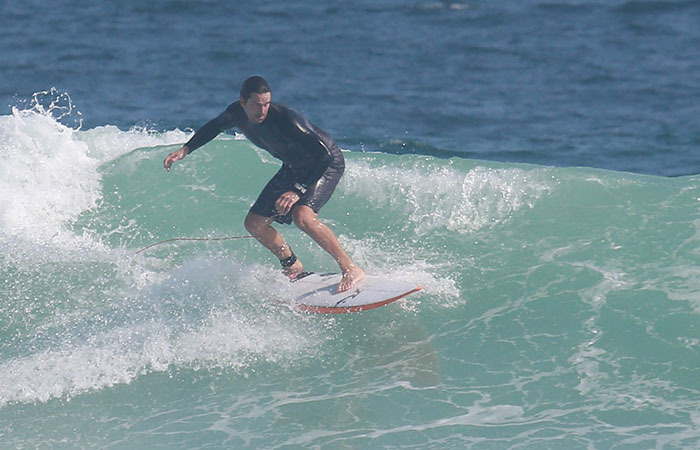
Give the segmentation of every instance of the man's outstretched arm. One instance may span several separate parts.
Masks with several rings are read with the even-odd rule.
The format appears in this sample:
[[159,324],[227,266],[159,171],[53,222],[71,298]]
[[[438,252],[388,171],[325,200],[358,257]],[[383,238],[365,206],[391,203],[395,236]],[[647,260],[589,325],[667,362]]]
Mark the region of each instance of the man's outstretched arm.
[[227,108],[227,110],[201,127],[192,137],[188,142],[179,149],[169,154],[164,161],[164,167],[168,172],[174,162],[181,160],[191,152],[213,140],[217,135],[226,129],[231,128],[236,124],[232,121],[232,116]]

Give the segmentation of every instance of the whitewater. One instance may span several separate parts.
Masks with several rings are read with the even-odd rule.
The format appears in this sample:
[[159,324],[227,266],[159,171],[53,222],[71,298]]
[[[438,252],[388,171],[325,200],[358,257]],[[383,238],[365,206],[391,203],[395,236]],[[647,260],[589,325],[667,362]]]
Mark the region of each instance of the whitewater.
[[[342,316],[312,315],[290,308],[276,261],[253,240],[168,242],[136,253],[154,242],[175,238],[216,238],[244,235],[243,220],[248,208],[279,163],[239,135],[223,135],[166,173],[161,160],[190,137],[192,130],[161,131],[105,125],[88,129],[65,123],[65,115],[75,117],[69,106],[17,108],[0,118],[0,423],[0,445],[7,448],[640,448],[689,449],[700,445],[700,334],[697,327],[700,310],[700,179],[697,175],[671,178],[594,169],[491,162],[457,157],[346,151],[347,173],[322,213],[352,257],[370,273],[413,281],[425,287],[421,293],[378,310]],[[297,229],[281,229],[309,270],[334,271],[334,262]]]

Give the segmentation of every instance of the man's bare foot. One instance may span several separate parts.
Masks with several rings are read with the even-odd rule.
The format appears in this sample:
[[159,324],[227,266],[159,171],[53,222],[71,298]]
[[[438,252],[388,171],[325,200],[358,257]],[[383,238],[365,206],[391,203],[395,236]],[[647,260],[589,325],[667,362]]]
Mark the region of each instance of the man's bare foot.
[[337,293],[344,292],[351,289],[359,284],[365,277],[365,272],[358,267],[353,265],[350,269],[344,272],[343,273],[342,277],[337,289]]
[[303,272],[303,264],[298,259],[295,263],[288,267],[284,268],[283,267],[283,272],[290,280],[294,280],[297,276]]

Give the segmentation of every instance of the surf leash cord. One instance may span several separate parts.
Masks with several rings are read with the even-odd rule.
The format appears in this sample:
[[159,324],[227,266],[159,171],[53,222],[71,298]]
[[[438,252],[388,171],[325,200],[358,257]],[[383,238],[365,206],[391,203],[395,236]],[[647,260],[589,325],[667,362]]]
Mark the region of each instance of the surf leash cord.
[[163,244],[176,241],[218,241],[233,240],[251,238],[255,238],[250,235],[242,235],[240,236],[220,237],[198,238],[191,238],[181,237],[168,239],[154,243],[142,248],[135,252],[135,254],[138,254],[153,247]]

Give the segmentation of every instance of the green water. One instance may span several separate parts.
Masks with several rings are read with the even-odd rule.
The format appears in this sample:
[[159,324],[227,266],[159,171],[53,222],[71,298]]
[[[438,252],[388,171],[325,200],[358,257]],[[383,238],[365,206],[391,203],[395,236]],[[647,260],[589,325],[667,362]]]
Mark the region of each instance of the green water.
[[[136,254],[139,249],[158,241],[179,237],[228,237],[246,234],[241,222],[257,194],[279,164],[246,141],[223,136],[165,172],[161,160],[183,140],[184,132],[156,135],[105,128],[67,133],[40,121],[30,126],[45,131],[57,149],[52,153],[19,143],[0,169],[0,299],[0,446],[6,448],[372,448],[691,449],[700,445],[700,331],[700,177],[664,178],[581,168],[560,168],[407,155],[346,152],[347,171],[335,194],[321,214],[354,259],[370,273],[418,282],[425,290],[400,302],[366,313],[337,316],[308,315],[285,306],[285,279],[278,273],[276,261],[253,240],[165,243]],[[309,270],[335,270],[334,261],[294,227],[281,230]],[[31,169],[25,155],[43,161]]]

